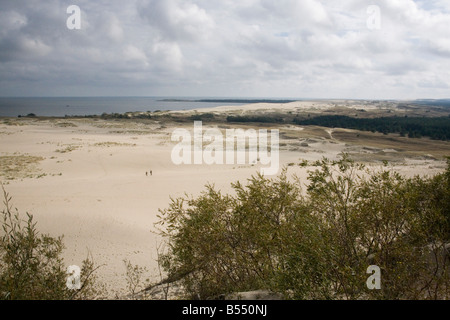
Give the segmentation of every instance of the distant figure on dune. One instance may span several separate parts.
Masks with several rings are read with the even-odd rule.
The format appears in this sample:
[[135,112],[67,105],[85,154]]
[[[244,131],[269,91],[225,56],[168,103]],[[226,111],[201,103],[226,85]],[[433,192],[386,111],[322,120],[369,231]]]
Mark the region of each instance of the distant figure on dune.
[[150,170],[150,174],[152,177],[152,170]]
[[145,176],[148,176],[148,172],[144,173],[147,175]]

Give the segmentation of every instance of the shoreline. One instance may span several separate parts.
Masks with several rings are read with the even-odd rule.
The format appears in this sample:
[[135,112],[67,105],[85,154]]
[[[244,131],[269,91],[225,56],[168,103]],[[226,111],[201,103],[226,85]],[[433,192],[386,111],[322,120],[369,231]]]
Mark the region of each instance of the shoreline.
[[[194,97],[190,98],[142,97],[50,97],[39,97],[35,99],[46,99],[61,100],[58,105],[51,105],[51,108],[59,113],[63,110],[70,112],[74,108],[96,108],[99,99],[105,99],[101,104],[114,105],[113,99],[124,100],[147,99],[154,104],[147,107],[139,106],[139,103],[134,103],[126,108],[142,111],[117,111],[117,110],[88,112],[82,114],[46,115],[40,115],[38,108],[34,110],[24,105],[17,105],[18,110],[24,109],[28,110],[18,114],[0,116],[0,118],[7,118],[26,117],[31,114],[41,118],[95,118],[103,115],[122,114],[149,114],[161,112],[178,113],[200,112],[201,113],[217,111],[259,111],[277,108],[283,111],[313,112],[343,108],[371,111],[379,110],[398,110],[403,109],[403,113],[426,109],[440,111],[445,114],[450,113],[450,99],[443,99],[393,100],[336,99],[300,99],[278,98],[212,98]],[[81,102],[71,105],[71,99],[79,100],[92,99],[93,105],[77,105]],[[33,101],[33,97],[0,97],[0,99],[11,99]],[[165,106],[159,106],[158,102],[169,103]],[[5,110],[14,106],[1,105]],[[204,104],[200,108],[196,103]],[[426,111],[421,113],[427,115]]]

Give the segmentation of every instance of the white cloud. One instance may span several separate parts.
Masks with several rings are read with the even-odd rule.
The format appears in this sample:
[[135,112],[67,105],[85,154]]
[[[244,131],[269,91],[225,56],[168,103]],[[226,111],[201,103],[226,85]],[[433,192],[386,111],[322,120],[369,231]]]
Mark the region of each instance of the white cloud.
[[179,46],[175,43],[169,42],[158,42],[153,47],[153,51],[154,57],[159,63],[153,65],[158,69],[164,71],[171,71],[173,72],[182,71],[183,61],[183,56]]
[[145,66],[148,66],[149,64],[147,60],[147,57],[143,51],[136,47],[132,45],[128,45],[124,50],[124,52],[123,52],[125,60],[130,61],[135,61],[141,63]]
[[120,42],[124,40],[124,32],[119,19],[114,15],[108,15],[102,20],[104,20],[104,24],[102,30],[108,37],[110,39],[116,42]]
[[191,2],[178,0],[149,0],[144,2],[140,5],[139,10],[141,17],[156,30],[164,40],[185,41],[192,41],[207,38],[211,29],[214,25],[212,18],[207,14],[205,10],[201,8],[196,4]]
[[[225,0],[221,1],[187,0],[76,1],[82,11],[82,30],[71,31],[66,28],[66,2],[58,0],[39,2],[39,7],[26,0],[0,2],[0,95],[19,95],[28,87],[34,91],[33,83],[40,82],[39,89],[33,94],[48,95],[45,88],[52,92],[66,92],[71,88],[77,88],[77,94],[87,87],[100,90],[102,95],[110,94],[175,95],[255,96],[392,98],[439,97],[449,96],[446,90],[450,83],[450,2],[446,0],[380,0],[365,3],[357,0],[330,1],[320,0]],[[374,3],[380,7],[381,30],[367,29],[367,6]],[[19,80],[21,90],[14,90]]]

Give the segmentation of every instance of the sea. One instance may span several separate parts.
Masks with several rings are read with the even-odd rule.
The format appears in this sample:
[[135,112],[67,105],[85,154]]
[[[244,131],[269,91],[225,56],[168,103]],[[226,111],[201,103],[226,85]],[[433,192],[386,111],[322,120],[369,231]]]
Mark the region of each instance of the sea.
[[[108,114],[117,113],[122,114],[127,112],[168,111],[190,110],[194,109],[209,108],[221,106],[238,106],[253,103],[263,102],[282,103],[286,103],[294,101],[309,100],[302,98],[232,98],[228,97],[224,98],[216,97],[0,97],[0,117],[11,117],[26,116],[30,114],[46,117],[85,116]],[[412,103],[443,108],[450,108],[450,99],[426,100],[421,100],[409,101]]]
[[226,105],[233,105],[237,106],[246,104],[253,101],[245,99],[226,99],[202,97],[11,97],[0,97],[0,117],[12,117],[25,116],[31,114],[38,116],[54,117],[75,116],[83,116],[98,115],[116,113],[156,111],[169,111],[188,110],[200,108],[208,108]]

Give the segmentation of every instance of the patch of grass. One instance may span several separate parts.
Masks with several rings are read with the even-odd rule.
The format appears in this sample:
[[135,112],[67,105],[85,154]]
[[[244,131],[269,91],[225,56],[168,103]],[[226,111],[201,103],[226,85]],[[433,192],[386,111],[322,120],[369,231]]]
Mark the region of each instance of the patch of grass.
[[138,135],[145,135],[156,134],[153,132],[148,131],[134,130],[116,130],[114,131],[109,131],[109,133],[114,134],[121,134]]
[[92,146],[99,147],[114,147],[127,146],[134,147],[137,145],[135,144],[128,143],[110,142],[98,142],[100,143],[96,143]]
[[82,146],[76,145],[67,145],[69,146],[65,146],[67,147],[63,149],[59,149],[55,150],[55,152],[60,153],[68,153],[79,149]]
[[4,119],[3,122],[3,124],[10,126],[23,126],[26,124],[21,121],[19,121],[12,119]]
[[79,127],[73,123],[69,122],[59,122],[55,124],[57,125],[55,126],[62,127]]
[[386,149],[394,149],[399,151],[399,155],[416,155],[431,154],[437,158],[441,158],[448,155],[450,151],[450,146],[449,142],[433,140],[428,138],[418,139],[409,139],[395,134],[391,134],[387,136],[380,133],[375,133],[350,130],[336,129],[333,133],[333,137],[338,140],[353,145],[360,145],[366,147],[376,148],[381,150]]
[[39,170],[37,166],[44,158],[42,157],[27,155],[16,155],[0,156],[0,175],[7,180],[12,180],[26,178],[40,177]]

